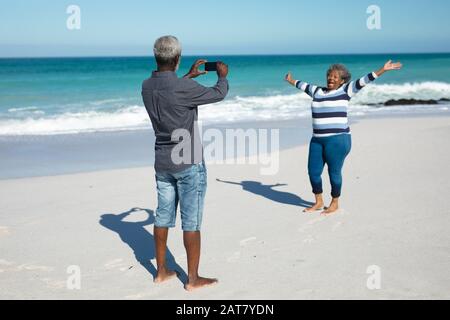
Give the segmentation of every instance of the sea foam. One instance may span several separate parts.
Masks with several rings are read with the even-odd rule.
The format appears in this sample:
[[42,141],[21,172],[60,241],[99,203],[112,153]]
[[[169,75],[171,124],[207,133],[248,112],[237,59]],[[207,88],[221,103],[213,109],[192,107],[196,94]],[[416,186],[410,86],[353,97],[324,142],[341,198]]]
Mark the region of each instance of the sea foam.
[[[42,135],[69,134],[86,132],[147,129],[151,128],[150,121],[143,105],[128,105],[110,112],[89,110],[77,113],[69,112],[57,115],[49,115],[37,112],[36,107],[12,108],[8,110],[10,115],[20,111],[32,111],[24,118],[1,118],[0,123],[0,135]],[[224,123],[246,121],[281,120],[310,117],[310,110],[311,98],[303,93],[293,90],[294,94],[284,95],[237,97],[229,98],[219,103],[199,107],[199,119],[206,124],[213,123]],[[442,105],[418,105],[387,107],[382,107],[383,102],[393,99],[430,99],[437,100],[450,97],[450,84],[439,82],[425,82],[421,83],[389,84],[372,84],[363,89],[351,102],[349,108],[349,115],[359,116],[372,113],[427,112],[447,112],[449,103]],[[109,102],[102,100],[102,104]]]

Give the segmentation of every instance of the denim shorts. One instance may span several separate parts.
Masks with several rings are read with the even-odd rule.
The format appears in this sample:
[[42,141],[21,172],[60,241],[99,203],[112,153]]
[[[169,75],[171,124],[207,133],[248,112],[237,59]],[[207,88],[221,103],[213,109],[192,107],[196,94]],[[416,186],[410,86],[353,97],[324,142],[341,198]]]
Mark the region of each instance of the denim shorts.
[[155,226],[163,228],[171,228],[175,227],[177,207],[179,203],[183,231],[199,231],[201,227],[204,201],[207,184],[207,171],[204,162],[194,165],[178,173],[156,173],[156,178],[158,197],[158,205],[155,216]]

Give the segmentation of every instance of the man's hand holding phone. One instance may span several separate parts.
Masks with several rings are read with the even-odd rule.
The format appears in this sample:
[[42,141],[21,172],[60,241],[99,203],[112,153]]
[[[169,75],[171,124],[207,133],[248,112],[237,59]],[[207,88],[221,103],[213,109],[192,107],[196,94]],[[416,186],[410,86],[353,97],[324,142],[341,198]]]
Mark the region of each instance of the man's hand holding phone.
[[228,74],[228,65],[227,65],[221,61],[219,61],[216,66],[217,72],[219,78],[226,78]]
[[184,77],[192,78],[196,78],[197,77],[204,74],[207,74],[207,71],[201,71],[200,72],[199,67],[207,62],[207,61],[203,59],[198,59],[200,60],[196,60],[194,64],[192,65],[190,70]]
[[[207,74],[209,70],[210,71],[217,71],[218,77],[223,78],[225,78],[228,74],[228,66],[222,62],[221,61],[217,62],[207,62],[207,61],[203,59],[198,59],[192,66],[190,70],[184,77],[193,78],[195,78],[201,75]],[[200,72],[199,68],[201,65],[205,65],[205,70]]]

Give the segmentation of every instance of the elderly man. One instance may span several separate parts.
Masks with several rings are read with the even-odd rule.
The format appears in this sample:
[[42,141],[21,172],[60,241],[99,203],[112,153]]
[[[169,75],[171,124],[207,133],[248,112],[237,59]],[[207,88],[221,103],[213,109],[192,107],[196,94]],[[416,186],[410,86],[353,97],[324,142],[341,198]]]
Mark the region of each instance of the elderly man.
[[207,184],[207,176],[197,122],[198,113],[197,106],[217,102],[224,99],[228,91],[228,82],[226,78],[228,73],[228,66],[221,62],[217,62],[217,69],[218,81],[214,87],[204,87],[191,79],[206,73],[198,69],[206,60],[197,60],[186,75],[182,78],[178,78],[175,72],[179,67],[181,55],[181,46],[177,38],[170,36],[165,36],[156,40],[154,47],[154,53],[157,65],[157,71],[153,71],[152,76],[144,81],[142,87],[142,94],[144,103],[152,123],[156,138],[155,145],[155,166],[158,201],[154,226],[154,234],[156,250],[157,272],[155,282],[161,283],[175,276],[175,272],[166,267],[166,248],[168,233],[168,229],[175,226],[176,213],[179,202],[182,224],[184,245],[187,253],[188,271],[188,280],[184,287],[187,291],[217,283],[217,279],[205,278],[198,275],[200,256],[201,238],[200,231],[202,219],[204,198]]

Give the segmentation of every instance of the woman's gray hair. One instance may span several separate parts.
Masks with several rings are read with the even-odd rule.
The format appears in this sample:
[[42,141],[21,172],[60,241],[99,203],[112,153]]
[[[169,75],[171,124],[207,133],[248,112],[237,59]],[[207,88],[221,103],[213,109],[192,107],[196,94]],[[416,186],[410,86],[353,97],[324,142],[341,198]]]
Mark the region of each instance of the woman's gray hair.
[[177,57],[181,56],[182,47],[180,43],[176,37],[170,35],[164,36],[157,39],[154,44],[154,49],[153,49],[156,61],[160,64],[166,65],[170,65],[176,62]]
[[339,74],[341,79],[346,83],[350,81],[351,79],[351,74],[346,67],[342,64],[334,64],[330,66],[327,72],[327,77],[333,71],[337,71]]

